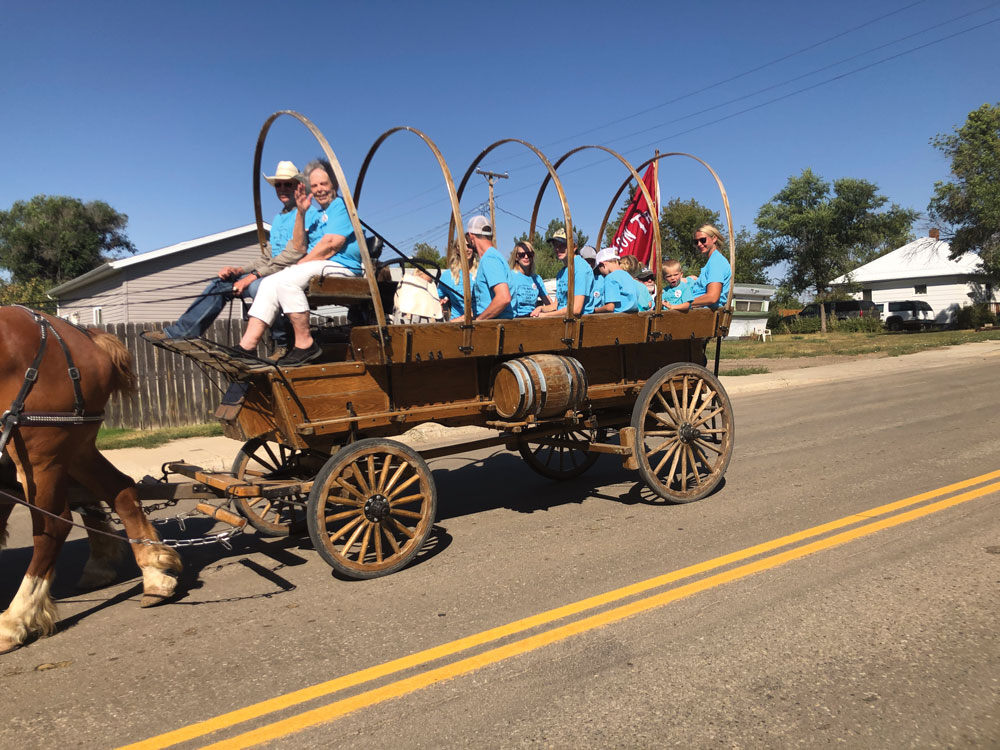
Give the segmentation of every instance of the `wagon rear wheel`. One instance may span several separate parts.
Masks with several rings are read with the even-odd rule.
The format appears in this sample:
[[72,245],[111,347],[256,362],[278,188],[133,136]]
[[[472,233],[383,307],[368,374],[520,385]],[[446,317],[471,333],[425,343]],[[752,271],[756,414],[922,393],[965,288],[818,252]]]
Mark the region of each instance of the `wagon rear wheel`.
[[646,383],[640,392],[633,409],[631,425],[636,430],[635,455],[640,476],[653,492],[670,502],[685,503],[700,499],[711,493],[723,478],[732,454],[734,429],[731,403],[719,380],[705,368],[694,364],[678,363],[661,368]]
[[421,549],[430,533],[436,512],[436,491],[430,469],[422,458],[409,447],[391,440],[365,438],[345,447],[328,460],[314,482],[307,506],[307,522],[311,539],[318,553],[338,574],[355,579],[367,579],[395,572],[410,562]]
[[[302,451],[280,444],[266,442],[258,437],[245,443],[235,458],[231,472],[238,479],[265,479],[309,481],[321,467],[325,456],[311,451]],[[252,497],[248,498],[233,497],[234,508],[262,535],[280,537],[304,530],[306,496],[295,494],[279,498]]]
[[[527,464],[535,471],[545,477],[556,480],[567,480],[582,475],[598,460],[599,454],[586,451],[585,446],[591,441],[588,432],[584,430],[569,430],[545,437],[565,443],[579,443],[581,447],[541,443],[532,443],[521,437],[518,442],[518,451]],[[598,441],[603,442],[606,438],[606,430],[601,429],[598,435]]]

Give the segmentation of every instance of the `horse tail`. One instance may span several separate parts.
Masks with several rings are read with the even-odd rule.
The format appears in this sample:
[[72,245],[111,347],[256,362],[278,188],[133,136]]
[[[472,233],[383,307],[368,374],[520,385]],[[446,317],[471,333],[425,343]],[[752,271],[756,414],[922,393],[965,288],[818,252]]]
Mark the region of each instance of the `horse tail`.
[[113,376],[111,393],[119,392],[126,394],[134,392],[137,386],[132,357],[129,351],[120,339],[111,334],[96,328],[89,328],[88,333],[97,347],[103,351],[109,358],[112,364]]

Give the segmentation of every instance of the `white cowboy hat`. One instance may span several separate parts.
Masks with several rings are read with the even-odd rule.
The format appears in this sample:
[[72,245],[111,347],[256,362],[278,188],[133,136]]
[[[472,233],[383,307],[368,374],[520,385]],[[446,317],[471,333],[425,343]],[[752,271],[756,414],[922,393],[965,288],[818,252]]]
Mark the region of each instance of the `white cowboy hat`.
[[300,179],[300,174],[298,169],[294,163],[290,161],[279,161],[274,176],[268,176],[262,173],[265,180],[272,185],[277,181],[285,181],[293,179]]

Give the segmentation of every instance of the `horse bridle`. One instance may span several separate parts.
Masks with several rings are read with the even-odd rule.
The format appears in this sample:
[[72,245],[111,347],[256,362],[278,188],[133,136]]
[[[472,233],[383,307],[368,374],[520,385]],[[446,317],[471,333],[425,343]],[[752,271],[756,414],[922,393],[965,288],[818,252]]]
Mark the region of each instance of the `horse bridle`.
[[[20,305],[13,305],[30,315],[40,330],[40,344],[35,357],[25,374],[23,383],[11,406],[0,417],[2,428],[0,435],[0,454],[4,451],[14,428],[19,425],[34,426],[55,426],[67,424],[80,424],[103,421],[105,413],[87,414],[80,382],[80,374],[75,365],[68,346],[53,325],[41,314]],[[41,364],[46,348],[49,331],[59,344],[63,352],[68,368],[68,374],[74,389],[74,412],[24,412],[25,401],[38,379],[38,369]]]

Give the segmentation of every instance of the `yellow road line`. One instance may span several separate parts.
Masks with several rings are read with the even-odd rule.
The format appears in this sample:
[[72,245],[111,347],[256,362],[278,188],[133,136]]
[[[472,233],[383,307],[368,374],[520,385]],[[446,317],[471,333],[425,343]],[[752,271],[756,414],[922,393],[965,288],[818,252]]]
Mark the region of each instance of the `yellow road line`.
[[352,687],[476,647],[598,607],[610,604],[670,583],[740,561],[847,526],[883,515],[1000,477],[999,470],[906,498],[706,561],[540,613],[321,683],[294,691],[164,733],[124,747],[120,750],[164,748],[200,737],[274,712],[283,710]]
[[284,719],[207,746],[205,750],[235,750],[265,743],[341,717],[356,710],[407,694],[565,639],[683,599],[692,595],[807,556],[951,507],[999,490],[1000,482],[884,519],[762,559],[704,579],[543,632],[456,662]]

